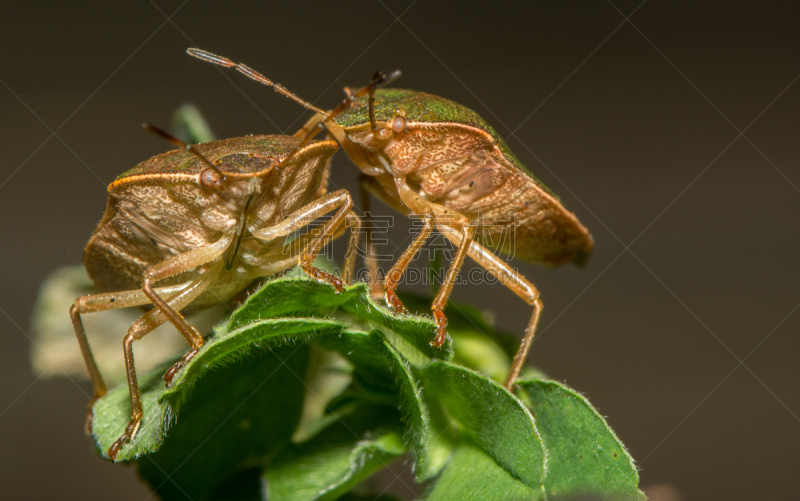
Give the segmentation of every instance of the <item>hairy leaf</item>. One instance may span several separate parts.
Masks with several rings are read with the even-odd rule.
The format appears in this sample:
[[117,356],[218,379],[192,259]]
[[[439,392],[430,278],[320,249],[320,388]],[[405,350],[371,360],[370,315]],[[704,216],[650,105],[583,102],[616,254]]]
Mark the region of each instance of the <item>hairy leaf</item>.
[[294,501],[333,500],[376,471],[385,467],[391,462],[406,452],[400,432],[399,415],[385,408],[375,407],[362,407],[347,415],[340,415],[335,423],[307,442],[286,446],[269,464],[264,475],[264,483],[268,499]]
[[478,446],[466,436],[454,453],[453,457],[437,482],[425,498],[428,501],[536,501],[546,499],[541,486],[530,486],[516,478],[507,470],[498,464]]
[[424,371],[424,387],[445,406],[449,416],[472,441],[513,476],[532,488],[538,488],[544,482],[546,453],[530,412],[520,401],[496,382],[469,369],[445,361],[438,361],[430,364]]
[[519,387],[525,393],[536,416],[538,427],[548,451],[548,474],[545,480],[545,485],[548,495],[555,497],[573,497],[579,495],[599,495],[613,499],[646,499],[638,489],[638,474],[632,458],[603,418],[584,397],[565,385],[549,380],[530,379],[518,382]]
[[[437,351],[428,345],[436,326],[426,317],[395,315],[370,300],[365,284],[348,287],[339,295],[329,286],[305,279],[285,278],[265,283],[218,329],[195,358],[175,377],[171,388],[165,388],[161,377],[166,367],[140,376],[145,415],[137,436],[119,452],[118,460],[138,459],[140,473],[163,499],[268,499],[273,500],[360,499],[347,491],[409,451],[417,481],[429,481],[428,500],[540,499],[591,494],[617,499],[642,499],[633,461],[602,418],[583,397],[563,385],[543,379],[522,379],[518,399],[497,382],[504,377],[510,349],[507,339],[494,333],[476,309],[449,310],[455,357],[449,346]],[[127,386],[116,388],[95,404],[92,428],[102,454],[125,428],[131,412]]]

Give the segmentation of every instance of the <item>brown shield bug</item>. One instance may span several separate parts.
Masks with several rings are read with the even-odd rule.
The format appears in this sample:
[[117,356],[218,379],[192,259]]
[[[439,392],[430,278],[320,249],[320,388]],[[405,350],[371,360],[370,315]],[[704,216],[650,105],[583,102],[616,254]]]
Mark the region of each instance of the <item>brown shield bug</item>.
[[[339,149],[336,141],[310,141],[302,144],[300,139],[289,136],[267,135],[228,139],[190,146],[154,127],[145,126],[183,148],[164,153],[143,162],[123,174],[108,187],[109,199],[105,212],[85,249],[84,263],[92,280],[107,292],[77,298],[70,311],[77,337],[95,390],[89,409],[89,419],[94,401],[104,395],[107,389],[90,349],[80,314],[150,304],[154,306],[130,327],[123,344],[131,402],[131,419],[125,431],[107,452],[113,461],[121,448],[136,434],[143,412],[133,359],[132,344],[168,320],[188,342],[192,349],[163,375],[167,384],[205,343],[199,332],[185,321],[181,313],[232,300],[260,277],[272,275],[297,264],[318,281],[329,283],[338,290],[351,281],[360,221],[351,210],[354,202],[346,189],[325,194],[331,156]],[[313,260],[327,242],[346,229],[352,227],[342,279],[312,266]],[[305,235],[287,245],[284,237],[332,211],[336,212],[315,235]]]
[[[582,266],[595,245],[587,229],[561,203],[557,196],[521,164],[495,130],[474,111],[447,99],[418,91],[379,88],[398,77],[400,72],[375,75],[370,84],[356,91],[347,90],[348,97],[334,110],[327,112],[316,107],[246,66],[198,49],[187,49],[190,55],[224,67],[233,68],[253,79],[271,87],[317,113],[297,135],[310,139],[324,125],[362,172],[362,187],[402,213],[416,215],[424,222],[421,231],[387,274],[384,286],[386,303],[397,312],[406,311],[394,292],[406,268],[435,228],[453,242],[457,249],[441,287],[431,306],[438,328],[432,345],[441,346],[445,339],[447,321],[443,311],[464,259],[468,255],[524,300],[533,306],[533,312],[505,384],[510,391],[526,359],[542,310],[538,289],[493,252],[498,251],[538,264],[556,266],[572,262]],[[503,238],[511,231],[514,238]]]

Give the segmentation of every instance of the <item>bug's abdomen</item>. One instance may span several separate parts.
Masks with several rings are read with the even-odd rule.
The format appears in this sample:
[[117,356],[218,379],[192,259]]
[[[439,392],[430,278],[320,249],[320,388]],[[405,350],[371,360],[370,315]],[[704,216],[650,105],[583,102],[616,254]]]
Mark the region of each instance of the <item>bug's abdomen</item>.
[[[147,269],[173,255],[170,248],[162,246],[142,228],[123,218],[115,217],[97,230],[85,249],[84,262],[90,277],[104,291],[115,291],[128,290],[141,287],[143,274]],[[159,285],[184,282],[191,278],[183,274],[168,281],[159,282]]]
[[555,198],[524,175],[515,174],[508,177],[497,192],[476,202],[467,216],[474,221],[479,221],[476,237],[485,246],[502,252],[508,256],[547,266],[557,266],[573,262],[581,265],[592,251],[594,243],[588,231],[578,220],[574,214],[569,211]]
[[[221,230],[228,221],[238,216],[240,204],[213,200],[214,196],[195,185],[189,183],[161,186],[150,184],[133,184],[113,193],[104,217],[85,249],[84,263],[90,276],[100,288],[110,291],[134,289],[141,286],[143,273],[150,267],[171,257],[193,249],[204,247],[217,240],[222,234]],[[194,270],[160,282],[156,285],[184,283],[197,275],[198,271]]]

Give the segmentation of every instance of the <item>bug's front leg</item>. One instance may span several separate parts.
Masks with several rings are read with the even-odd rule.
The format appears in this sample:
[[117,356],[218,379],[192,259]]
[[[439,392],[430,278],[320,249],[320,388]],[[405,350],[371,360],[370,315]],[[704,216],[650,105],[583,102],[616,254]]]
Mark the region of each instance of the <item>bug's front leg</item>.
[[343,223],[345,227],[350,229],[347,249],[343,266],[342,278],[345,285],[352,285],[354,276],[357,252],[362,225],[362,220],[354,211],[349,210],[345,216]]
[[276,225],[252,231],[253,236],[264,241],[270,241],[287,235],[307,225],[316,219],[333,211],[338,210],[323,227],[319,234],[313,237],[299,257],[299,266],[315,280],[332,285],[339,293],[346,281],[313,266],[313,261],[321,250],[336,234],[338,230],[350,220],[351,233],[348,248],[348,257],[345,262],[345,278],[352,274],[354,263],[355,249],[358,243],[360,224],[360,219],[352,212],[353,202],[352,198],[347,190],[341,189],[323,196],[289,215],[282,221]]
[[[533,312],[517,352],[514,357],[510,370],[504,385],[510,392],[513,388],[514,383],[524,365],[536,331],[543,307],[537,288],[524,277],[512,268],[507,263],[481,244],[473,240],[469,243],[468,252],[469,256],[481,266],[488,271],[504,285],[515,293],[533,307]],[[459,233],[449,233],[445,235],[457,245],[464,244]]]
[[458,245],[456,253],[449,267],[444,280],[432,304],[432,311],[438,327],[436,336],[431,345],[438,348],[445,343],[447,321],[444,310],[468,251],[470,244],[473,240],[475,229],[464,216],[459,215],[453,218],[445,218],[446,223],[437,227],[443,234],[454,233],[458,234],[461,241]]
[[388,174],[377,176],[372,176],[361,173],[359,177],[360,196],[363,210],[368,220],[365,226],[366,248],[365,263],[369,273],[369,285],[371,298],[376,301],[385,297],[385,291],[384,284],[379,276],[379,268],[372,233],[372,228],[370,195],[374,195],[380,199],[387,205],[393,208],[402,214],[410,215],[409,208],[403,204],[394,188],[394,181],[392,176]]
[[[396,288],[404,273],[425,242],[430,236],[433,230],[435,221],[435,215],[429,203],[408,187],[405,177],[400,176],[393,178],[399,197],[391,197],[397,204],[404,204],[409,208],[402,211],[408,214],[418,216],[422,221],[422,227],[410,246],[404,252],[395,264],[386,275],[384,285],[386,304],[396,313],[408,313],[406,309],[396,294]],[[381,190],[386,193],[386,189]]]
[[[141,339],[157,327],[170,319],[162,308],[154,308],[137,320],[130,328],[123,341],[123,346],[131,404],[131,418],[124,432],[110,447],[108,451],[109,458],[114,461],[118,453],[125,444],[135,437],[144,415],[135,367],[133,353],[133,343]],[[220,260],[213,264],[202,274],[165,303],[170,310],[174,311],[182,309],[195,299],[212,284],[222,269],[224,263]],[[177,372],[176,366],[180,369],[191,357],[185,357],[175,365],[166,373],[174,376]],[[192,356],[197,350],[191,350]]]
[[[80,297],[76,299],[70,309],[70,314],[82,354],[93,385],[94,394],[88,405],[86,424],[86,433],[91,433],[92,410],[94,402],[106,394],[107,388],[91,350],[81,317],[82,314],[99,312],[122,308],[144,305],[152,301],[139,289],[119,292],[94,294]],[[158,293],[165,297],[172,297],[188,284],[181,284],[173,286],[157,288]]]
[[[444,310],[450,294],[457,278],[474,235],[475,229],[464,215],[438,204],[426,201],[418,194],[409,188],[404,178],[395,178],[395,183],[401,200],[416,214],[427,214],[425,230],[430,234],[431,229],[426,228],[428,224],[433,224],[445,233],[455,233],[459,235],[459,241],[458,248],[448,270],[443,283],[432,304],[433,315],[437,325],[436,335],[431,345],[439,349],[445,342],[447,321]],[[408,266],[408,262],[402,262],[412,250],[415,254],[423,244],[416,239],[395,266],[403,265],[403,270]],[[389,274],[387,274],[387,302],[389,299]]]
[[407,310],[396,294],[396,289],[403,275],[413,259],[430,236],[433,230],[435,217],[433,213],[429,213],[417,214],[422,221],[423,226],[408,248],[403,253],[391,269],[387,272],[384,283],[385,299],[388,306],[396,313],[407,313]]
[[[188,290],[178,296],[173,301],[168,302],[154,290],[152,283],[180,274],[216,260],[221,257],[233,241],[235,222],[230,220],[226,233],[214,243],[179,254],[153,266],[144,272],[142,290],[165,319],[170,321],[191,347],[190,351],[167,371],[163,377],[168,386],[177,372],[191,360],[202,347],[204,343],[203,337],[194,327],[190,325],[178,311],[186,306],[214,281],[206,278],[204,287],[188,302],[175,302],[176,306],[171,306],[172,302],[185,295]],[[203,274],[198,280],[204,277],[209,277],[212,267]],[[212,275],[215,279],[219,271]]]

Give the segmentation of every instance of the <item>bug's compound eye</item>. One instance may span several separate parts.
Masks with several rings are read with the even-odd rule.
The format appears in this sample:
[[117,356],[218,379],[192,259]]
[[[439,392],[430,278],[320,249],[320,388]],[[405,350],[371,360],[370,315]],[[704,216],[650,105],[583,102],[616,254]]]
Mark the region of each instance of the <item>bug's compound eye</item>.
[[392,130],[395,134],[399,134],[405,131],[406,127],[406,120],[401,116],[396,116],[392,122]]
[[224,176],[217,170],[211,168],[207,168],[200,172],[200,184],[205,187],[210,188],[216,188],[220,186],[224,180]]

